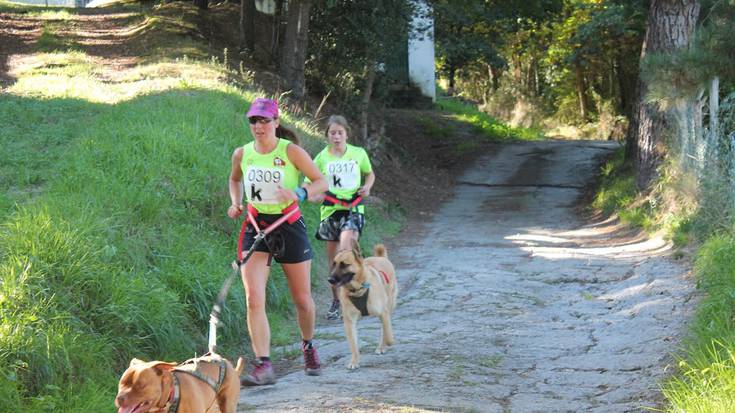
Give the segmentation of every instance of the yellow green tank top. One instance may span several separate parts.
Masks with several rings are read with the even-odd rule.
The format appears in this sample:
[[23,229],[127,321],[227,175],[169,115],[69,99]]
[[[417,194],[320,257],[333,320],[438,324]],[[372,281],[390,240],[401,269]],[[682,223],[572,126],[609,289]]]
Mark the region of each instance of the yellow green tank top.
[[266,154],[259,154],[254,147],[254,142],[250,142],[243,147],[243,155],[241,163],[241,167],[243,174],[243,188],[247,200],[259,213],[268,214],[279,214],[293,201],[279,202],[276,196],[279,187],[291,190],[297,189],[300,172],[287,157],[287,147],[291,142],[285,139],[278,138],[278,144],[274,150]]
[[[362,176],[372,172],[372,167],[368,156],[366,152],[363,148],[346,144],[346,149],[343,155],[339,157],[331,154],[329,150],[329,146],[325,147],[314,159],[315,164],[320,170],[328,181],[329,185],[329,191],[342,200],[351,200],[356,194],[363,182]],[[349,209],[339,205],[329,206],[321,205],[320,210],[321,220],[326,219],[336,211]],[[359,213],[364,213],[364,205],[359,205],[357,209]]]

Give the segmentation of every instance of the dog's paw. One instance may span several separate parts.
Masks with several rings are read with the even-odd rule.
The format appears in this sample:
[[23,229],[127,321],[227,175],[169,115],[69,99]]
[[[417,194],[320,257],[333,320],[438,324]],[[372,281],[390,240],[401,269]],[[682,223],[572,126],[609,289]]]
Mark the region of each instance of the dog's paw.
[[352,360],[349,362],[348,362],[346,366],[348,370],[355,370],[359,368],[359,362]]
[[378,346],[375,351],[375,354],[381,355],[386,353],[386,348],[383,346]]

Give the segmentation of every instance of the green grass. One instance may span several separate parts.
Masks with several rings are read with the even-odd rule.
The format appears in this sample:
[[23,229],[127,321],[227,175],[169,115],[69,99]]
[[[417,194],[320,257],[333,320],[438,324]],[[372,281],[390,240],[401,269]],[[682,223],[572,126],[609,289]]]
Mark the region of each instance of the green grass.
[[57,33],[59,29],[58,24],[45,23],[40,36],[36,44],[37,49],[44,52],[50,52],[72,50],[79,50],[81,47],[72,40],[67,39]]
[[[118,378],[132,357],[180,361],[206,351],[207,320],[212,305],[234,257],[238,224],[226,217],[227,185],[232,150],[250,139],[243,111],[258,92],[240,90],[225,81],[231,74],[219,64],[169,56],[146,62],[112,82],[100,80],[101,69],[85,53],[54,46],[53,52],[36,54],[32,62],[18,72],[18,79],[0,98],[0,210],[0,412],[85,412],[110,411]],[[273,346],[293,344],[299,337],[284,276],[275,265],[267,289]],[[248,352],[243,286],[236,282],[230,292],[218,334],[221,353],[231,357]],[[368,208],[368,226],[362,242],[367,251],[386,234],[397,233],[402,215],[392,206]],[[322,148],[324,141],[307,122],[286,114],[283,121],[297,127],[308,149]],[[326,290],[322,277],[325,266],[324,244],[315,242],[314,287]],[[164,50],[176,29],[156,37],[159,27],[140,35],[159,40],[150,50]],[[302,206],[309,228],[316,228],[319,206],[309,204]]]
[[540,130],[525,128],[517,128],[511,127],[478,110],[476,106],[468,104],[460,100],[454,98],[443,96],[437,97],[436,106],[438,109],[452,113],[457,120],[468,123],[474,126],[476,132],[492,140],[537,140],[545,138]]
[[661,226],[657,219],[655,205],[649,201],[642,204],[637,201],[638,192],[636,188],[634,170],[624,162],[624,148],[619,148],[610,159],[602,166],[598,180],[598,189],[592,202],[591,207],[608,215],[613,213],[617,213],[621,221],[634,228],[641,228],[648,232],[652,232]]
[[678,365],[679,369],[675,377],[664,383],[663,392],[670,404],[667,412],[679,412],[710,413],[731,411],[735,410],[735,307],[735,238],[728,236],[714,236],[707,241],[698,252],[695,267],[698,282],[705,295],[699,305],[683,355]]
[[620,211],[627,207],[634,201],[637,194],[634,172],[624,164],[624,148],[619,148],[614,154],[612,158],[605,163],[601,169],[599,177],[599,186],[595,197],[592,203],[592,207],[599,210],[607,214]]

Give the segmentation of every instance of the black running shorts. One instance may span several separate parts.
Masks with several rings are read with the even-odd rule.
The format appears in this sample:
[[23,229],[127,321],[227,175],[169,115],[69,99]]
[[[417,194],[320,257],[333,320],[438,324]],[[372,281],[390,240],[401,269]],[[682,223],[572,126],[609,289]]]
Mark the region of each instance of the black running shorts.
[[[276,262],[284,264],[292,264],[304,262],[313,258],[313,254],[306,230],[306,225],[303,216],[291,224],[284,222],[255,247],[255,251],[270,253]],[[255,239],[256,231],[252,224],[249,224],[244,234],[242,247],[244,256],[252,245]],[[259,214],[256,218],[259,228],[262,230],[282,216],[280,215]]]

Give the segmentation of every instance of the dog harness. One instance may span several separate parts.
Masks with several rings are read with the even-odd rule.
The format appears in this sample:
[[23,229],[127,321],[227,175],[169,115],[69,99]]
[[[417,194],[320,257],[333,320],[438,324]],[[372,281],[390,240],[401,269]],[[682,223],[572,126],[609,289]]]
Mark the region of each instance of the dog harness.
[[[215,391],[215,398],[224,381],[226,370],[226,364],[224,360],[220,358],[217,362],[219,366],[219,379],[215,382],[214,380],[198,371],[198,366],[201,361],[197,359],[191,359],[186,361],[173,369],[174,372],[179,372],[189,374],[206,383]],[[173,387],[167,404],[157,411],[163,413],[168,405],[168,413],[177,413],[178,408],[180,401],[180,387],[179,380],[176,374],[172,373],[173,381]],[[216,361],[204,361],[204,363],[212,363]]]
[[[356,290],[351,290],[348,294],[349,299],[353,304],[360,312],[364,316],[370,315],[369,314],[367,306],[367,301],[369,294],[370,283],[363,283],[361,288]],[[354,294],[364,289],[366,291],[358,296]]]
[[[218,393],[224,380],[226,369],[226,364],[223,358],[216,361],[201,361],[197,358],[188,360],[173,369],[176,371],[186,373],[191,375],[205,382],[214,390],[215,394]],[[219,377],[216,382],[211,378],[201,373],[198,369],[199,363],[203,363],[210,363],[217,362],[219,366]]]
[[[362,316],[368,316],[369,314],[367,306],[367,302],[369,294],[370,288],[370,283],[363,283],[361,288],[354,290],[350,290],[350,293],[348,293],[348,297],[353,304],[360,312]],[[385,284],[389,284],[390,280],[387,274],[383,271],[378,271],[382,277]],[[362,290],[365,290],[364,294],[358,295],[355,294]]]

